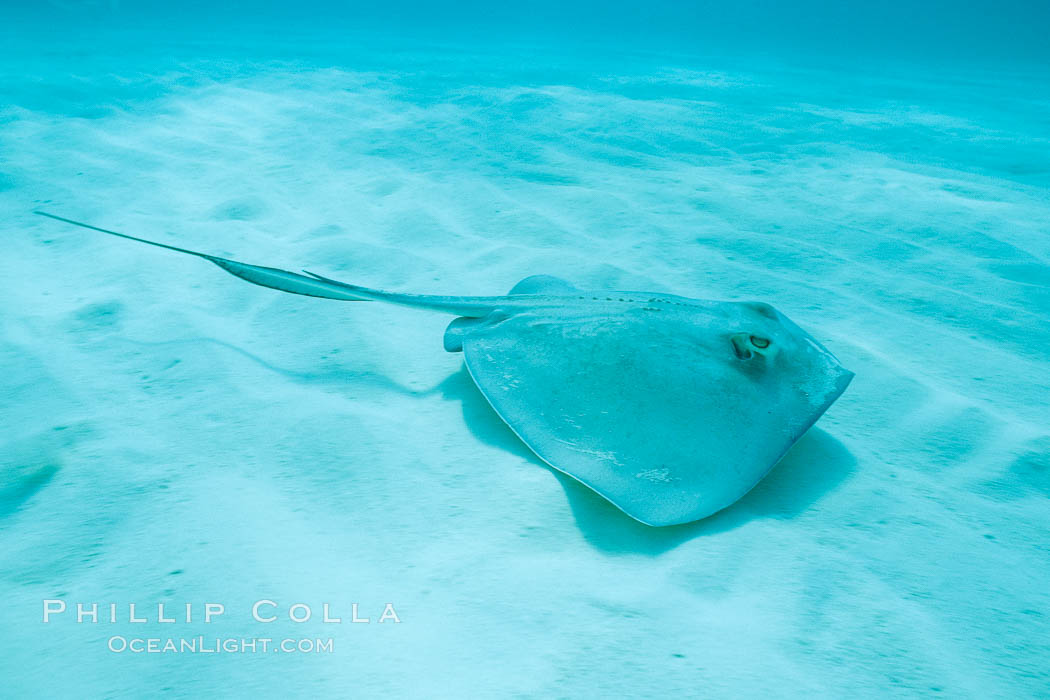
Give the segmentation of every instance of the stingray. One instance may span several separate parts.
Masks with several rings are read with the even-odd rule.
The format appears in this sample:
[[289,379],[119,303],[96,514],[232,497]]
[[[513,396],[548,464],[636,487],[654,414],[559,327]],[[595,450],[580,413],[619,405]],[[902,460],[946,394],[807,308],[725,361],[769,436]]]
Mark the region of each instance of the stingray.
[[826,348],[770,304],[751,301],[708,301],[661,293],[581,290],[561,279],[544,275],[527,277],[502,296],[443,296],[394,293],[353,285],[318,275],[252,265],[123,234],[38,211],[51,219],[198,257],[254,284],[296,294],[345,301],[377,301],[455,315],[444,335],[444,350],[463,353],[468,373],[497,414],[542,461],[588,486],[631,517],[651,526],[668,526],[702,519],[730,506],[756,485],[845,389],[853,377]]

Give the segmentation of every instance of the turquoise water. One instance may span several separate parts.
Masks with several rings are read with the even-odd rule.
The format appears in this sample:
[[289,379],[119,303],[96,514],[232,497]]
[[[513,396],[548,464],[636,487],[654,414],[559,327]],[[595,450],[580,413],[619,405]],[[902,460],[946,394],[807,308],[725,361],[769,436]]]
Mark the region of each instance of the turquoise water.
[[[349,697],[857,696],[1038,697],[1047,695],[1050,459],[1050,132],[1045,7],[1012,2],[995,9],[737,5],[518,6],[242,7],[236,12],[117,3],[74,7],[8,6],[0,57],[0,199],[6,253],[0,257],[0,592],[0,695],[14,697],[274,696]],[[297,297],[249,286],[204,263],[32,217],[34,208],[217,255],[407,292],[499,295],[528,274],[556,274],[586,288],[649,290],[701,298],[767,300],[802,325],[857,374],[848,391],[753,492],[724,512],[693,525],[649,529],[542,463],[503,425],[441,342],[446,316]],[[332,652],[140,653],[110,650],[113,639],[331,639]],[[76,621],[75,605],[99,603],[99,622]],[[295,603],[311,607],[310,621],[289,621]],[[204,623],[205,603],[223,604],[226,612]],[[45,599],[67,608],[43,623]]]

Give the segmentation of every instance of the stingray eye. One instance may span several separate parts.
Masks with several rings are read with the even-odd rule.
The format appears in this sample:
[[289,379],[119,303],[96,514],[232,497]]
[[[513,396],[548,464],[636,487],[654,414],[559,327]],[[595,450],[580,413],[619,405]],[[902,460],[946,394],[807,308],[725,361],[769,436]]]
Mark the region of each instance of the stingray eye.
[[749,340],[753,346],[759,349],[764,349],[769,347],[771,341],[769,339],[753,335],[749,336]]

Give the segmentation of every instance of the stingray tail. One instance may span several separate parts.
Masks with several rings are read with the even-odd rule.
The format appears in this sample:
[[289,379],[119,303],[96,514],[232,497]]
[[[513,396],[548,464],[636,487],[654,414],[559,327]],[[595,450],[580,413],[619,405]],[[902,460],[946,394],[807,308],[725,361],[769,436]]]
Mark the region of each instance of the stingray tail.
[[300,295],[347,301],[382,301],[417,308],[435,310],[465,316],[481,316],[495,308],[497,298],[485,297],[453,297],[391,293],[344,283],[307,272],[305,275],[275,268],[252,265],[234,260],[218,257],[125,234],[69,219],[38,210],[36,214],[83,228],[205,259],[233,275],[253,284]]

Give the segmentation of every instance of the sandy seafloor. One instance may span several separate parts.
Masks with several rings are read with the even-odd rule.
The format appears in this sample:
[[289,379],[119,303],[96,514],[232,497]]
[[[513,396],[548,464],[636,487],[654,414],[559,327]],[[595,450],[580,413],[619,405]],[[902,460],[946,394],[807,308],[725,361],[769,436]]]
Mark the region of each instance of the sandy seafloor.
[[[1050,694],[1050,323],[1050,94],[1045,73],[1020,67],[863,68],[655,53],[626,55],[371,41],[273,50],[248,45],[7,43],[0,59],[0,213],[3,223],[0,306],[0,673],[3,697],[288,697],[883,696],[1024,697]],[[656,530],[639,524],[532,456],[491,411],[441,339],[447,316],[292,296],[247,285],[202,262],[33,217],[37,208],[192,249],[398,291],[499,295],[528,274],[557,274],[582,286],[771,302],[832,349],[857,376],[847,392],[762,484],[733,507],[701,523]],[[334,637],[334,654],[113,654],[105,648],[110,637]],[[42,599],[121,604],[120,623],[41,622]],[[217,602],[228,610],[216,623],[156,623],[156,603]],[[303,624],[252,622],[251,602],[310,603],[316,619]],[[149,624],[127,623],[127,602],[148,610]],[[386,602],[393,603],[402,623],[375,623]],[[317,622],[324,601],[344,624]],[[351,602],[373,623],[348,624]]]

